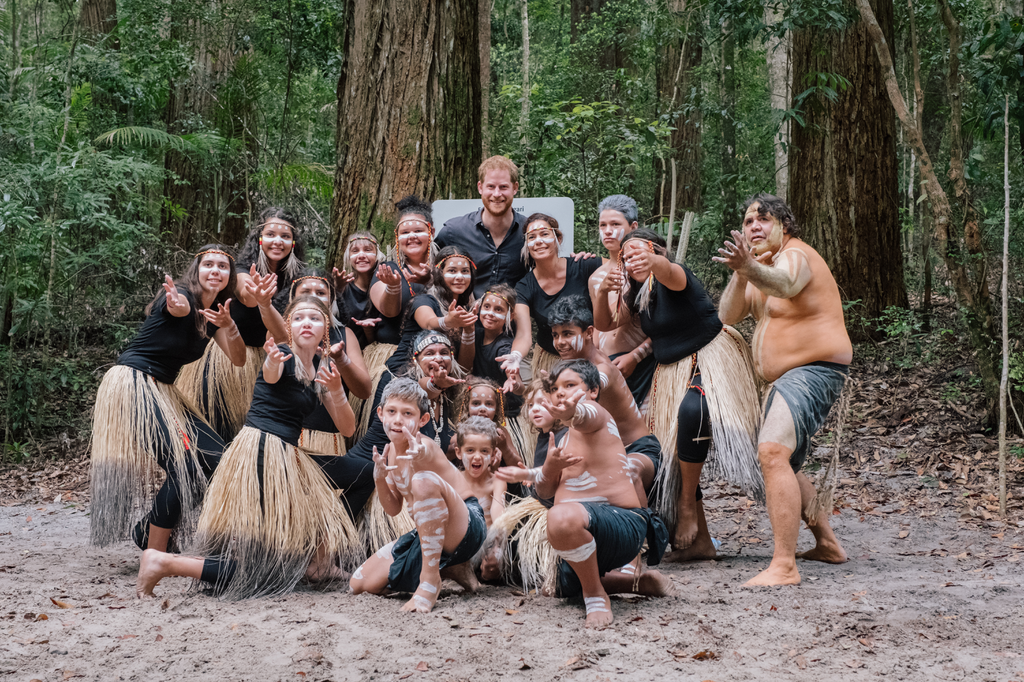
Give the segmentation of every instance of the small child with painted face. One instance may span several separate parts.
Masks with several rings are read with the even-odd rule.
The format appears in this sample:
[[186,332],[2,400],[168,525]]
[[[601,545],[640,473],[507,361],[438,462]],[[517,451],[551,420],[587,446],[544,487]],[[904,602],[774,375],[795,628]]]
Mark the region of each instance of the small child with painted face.
[[479,502],[483,510],[486,525],[490,527],[492,520],[498,518],[504,510],[504,500],[507,487],[506,483],[496,478],[493,471],[501,461],[502,453],[497,445],[498,430],[493,422],[482,416],[469,416],[456,427],[456,445],[455,452],[465,468],[461,473],[466,487]]
[[521,466],[523,461],[509,433],[506,429],[505,396],[494,381],[483,377],[471,376],[466,379],[466,389],[463,394],[463,403],[459,411],[462,419],[475,416],[490,420],[496,426],[497,438],[495,446],[501,453],[500,459],[495,461],[491,471],[496,471],[498,466],[503,463],[507,466]]
[[482,546],[486,536],[486,524],[483,511],[471,488],[434,441],[418,432],[430,419],[428,395],[413,379],[395,378],[384,390],[377,412],[389,441],[383,453],[373,450],[375,487],[383,509],[391,516],[398,515],[406,504],[411,511],[417,528],[380,549],[354,572],[350,584],[354,593],[370,592],[376,594],[398,591],[414,593],[412,598],[402,607],[402,611],[429,612],[437,601],[443,575],[457,581],[469,591],[474,591],[478,584],[469,562]]
[[548,395],[540,401],[550,416],[570,425],[568,433],[555,444],[550,444],[543,467],[525,470],[503,466],[497,475],[505,481],[533,481],[539,497],[555,497],[547,518],[547,538],[559,558],[556,594],[562,597],[584,596],[587,611],[586,627],[604,627],[613,621],[608,593],[629,592],[659,596],[668,594],[670,584],[667,578],[656,571],[641,571],[638,576],[627,576],[618,569],[639,556],[646,540],[648,544],[647,562],[653,566],[659,562],[667,544],[668,534],[663,522],[647,508],[641,507],[630,471],[631,466],[610,414],[599,404],[600,382],[597,367],[585,360],[569,360],[555,364],[547,380]]
[[578,295],[561,298],[551,308],[548,314],[552,332],[554,346],[562,360],[584,359],[597,367],[601,391],[598,402],[611,414],[631,462],[634,479],[643,484],[637,489],[644,506],[656,506],[648,499],[654,494],[654,485],[661,462],[661,445],[656,436],[652,434],[635,401],[631,391],[619,369],[596,344],[594,322],[588,299]]

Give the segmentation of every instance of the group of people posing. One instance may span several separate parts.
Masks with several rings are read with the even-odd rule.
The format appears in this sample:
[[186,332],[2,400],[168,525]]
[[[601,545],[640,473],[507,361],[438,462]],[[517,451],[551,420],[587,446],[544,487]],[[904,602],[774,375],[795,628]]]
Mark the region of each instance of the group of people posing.
[[[818,541],[806,559],[841,563],[847,556],[828,525],[829,510],[811,512],[815,489],[799,468],[845,381],[852,356],[838,288],[823,259],[802,240],[791,210],[777,197],[758,194],[745,205],[743,223],[713,258],[734,271],[717,307],[691,269],[670,259],[663,237],[639,225],[636,201],[620,194],[599,204],[600,237],[609,257],[558,254],[563,235],[554,217],[513,211],[519,171],[509,159],[496,155],[478,169],[482,209],[434,228],[430,206],[412,196],[398,202],[393,242],[362,231],[348,237],[342,267],[320,270],[306,266],[304,229],[288,209],[265,209],[238,252],[219,243],[203,246],[180,279],[167,278],[137,335],[104,378],[97,396],[92,447],[92,543],[103,545],[130,537],[143,550],[136,593],[149,597],[163,576],[188,576],[228,599],[280,595],[302,580],[318,583],[348,578],[353,593],[410,592],[404,611],[431,611],[446,577],[473,591],[481,581],[516,584],[560,597],[583,597],[588,627],[612,622],[611,593],[667,594],[670,581],[651,567],[662,560],[685,561],[715,558],[716,550],[701,504],[701,472],[736,483],[767,506],[776,541],[771,564],[748,585],[798,584],[796,541],[802,516]],[[758,322],[750,346],[731,326],[749,315]]]

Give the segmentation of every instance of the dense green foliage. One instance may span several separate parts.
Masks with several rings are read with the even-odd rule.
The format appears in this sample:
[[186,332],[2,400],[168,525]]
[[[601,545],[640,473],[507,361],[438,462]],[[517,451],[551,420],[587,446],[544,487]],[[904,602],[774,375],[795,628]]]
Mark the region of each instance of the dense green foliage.
[[[87,421],[89,399],[103,367],[133,333],[164,272],[179,273],[191,250],[210,239],[236,240],[260,207],[285,203],[298,211],[312,240],[314,264],[326,244],[334,166],[336,89],[344,60],[344,4],[315,0],[226,0],[216,3],[169,3],[162,0],[117,0],[116,30],[98,34],[83,21],[80,2],[6,2],[0,16],[0,408],[4,442],[11,453],[30,452],[22,444],[68,431],[78,435]],[[682,118],[700,111],[702,209],[690,238],[688,262],[713,292],[720,290],[728,274],[709,260],[722,239],[725,198],[775,190],[773,137],[783,122],[802,125],[802,112],[843,90],[844,74],[822,74],[793,86],[794,101],[787,110],[771,110],[768,81],[768,40],[792,29],[839,30],[859,19],[852,3],[839,0],[779,4],[776,20],[766,23],[764,5],[750,0],[711,0],[689,4],[685,18],[671,14],[664,0],[607,0],[573,26],[570,0],[529,0],[530,66],[529,117],[524,122],[522,4],[521,0],[494,0],[491,21],[491,71],[488,150],[508,155],[523,167],[522,195],[572,197],[576,203],[576,245],[598,251],[596,203],[608,193],[627,193],[638,199],[644,219],[666,232],[668,216],[662,214],[663,160],[671,154],[670,134]],[[961,53],[970,188],[991,254],[1000,252],[1003,208],[1003,102],[1007,94],[1011,103],[1012,275],[1018,275],[1024,256],[1020,124],[1024,116],[1024,28],[1019,17],[998,14],[983,0],[959,0],[952,4],[965,36]],[[940,119],[949,115],[944,89],[949,40],[934,4],[916,3],[916,16],[928,113]],[[697,86],[670,105],[656,83],[662,53],[685,34],[701,42],[703,58],[692,74]],[[910,149],[902,146],[900,200],[905,216],[905,257],[912,302],[922,286],[921,205],[910,218]],[[895,55],[902,90],[910,99],[913,91],[907,5],[896,3]],[[908,351],[923,328],[913,312],[892,311],[884,320],[854,320],[884,329]],[[1019,344],[1024,297],[1019,276],[1011,276],[1013,357],[1012,381],[1024,386],[1024,349]],[[723,54],[727,43],[735,44],[735,107],[723,105]],[[723,172],[723,123],[736,124],[735,173]],[[944,179],[949,157],[947,125],[934,162]],[[201,203],[183,204],[185,187],[203,196]],[[938,268],[935,295],[951,295]],[[911,351],[900,362],[920,361]]]

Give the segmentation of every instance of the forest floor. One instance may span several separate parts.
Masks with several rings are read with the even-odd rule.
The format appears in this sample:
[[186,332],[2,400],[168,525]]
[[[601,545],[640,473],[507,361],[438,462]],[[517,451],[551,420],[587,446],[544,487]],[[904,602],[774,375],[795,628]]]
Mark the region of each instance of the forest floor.
[[[0,468],[0,680],[196,679],[293,680],[490,680],[502,677],[537,680],[856,680],[886,676],[898,680],[1024,680],[1024,609],[1024,464],[1020,439],[1011,442],[1008,518],[1000,519],[996,499],[996,444],[993,436],[980,431],[980,412],[969,400],[972,379],[955,348],[914,368],[900,369],[889,347],[882,353],[858,353],[832,522],[851,559],[843,566],[800,562],[803,583],[797,587],[745,589],[740,585],[767,565],[773,545],[766,511],[729,486],[710,485],[705,500],[712,534],[723,542],[719,561],[660,567],[671,579],[677,594],[667,598],[613,597],[614,625],[602,631],[584,630],[582,603],[527,595],[508,587],[487,587],[474,596],[447,582],[433,614],[400,614],[401,599],[348,594],[343,584],[324,592],[303,588],[283,598],[230,603],[190,592],[187,579],[164,580],[155,600],[137,601],[133,594],[139,554],[130,544],[101,548],[88,546],[88,462],[83,455]],[[799,548],[809,548],[813,539],[803,529]],[[815,455],[827,459],[829,450],[821,444]]]

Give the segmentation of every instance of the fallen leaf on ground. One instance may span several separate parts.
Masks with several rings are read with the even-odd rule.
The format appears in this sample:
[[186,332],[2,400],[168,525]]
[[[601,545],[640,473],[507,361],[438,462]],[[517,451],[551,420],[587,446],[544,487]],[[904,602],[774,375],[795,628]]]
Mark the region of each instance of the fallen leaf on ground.
[[124,640],[136,638],[139,636],[135,634],[126,634],[116,638],[119,639]]
[[903,539],[909,536],[909,532],[908,530],[904,530],[899,532],[899,539]]
[[416,669],[417,671],[424,672],[428,671],[429,667],[427,662],[423,661],[421,661],[417,664]]
[[692,656],[693,660],[713,660],[717,658],[717,655],[713,651],[709,650],[703,650]]
[[51,597],[50,600],[53,604],[62,609],[66,609],[73,608],[71,604],[55,599]]
[[34,620],[38,622],[39,621],[48,620],[48,616],[45,614],[39,614]]
[[170,603],[168,598],[165,598],[161,603],[161,609],[164,610],[168,609],[170,607]]
[[163,640],[163,636],[161,634],[157,634],[159,635],[156,635],[155,641],[161,641]]
[[531,667],[523,658],[519,658],[519,669],[522,670],[527,670],[531,669]]
[[864,666],[865,665],[862,661],[854,660],[849,660],[844,662],[848,667],[856,669]]
[[794,660],[800,670],[806,669],[807,665],[807,661],[805,657],[801,655],[797,655]]
[[518,613],[520,612],[518,610],[510,609],[506,609],[506,615],[514,615]]

